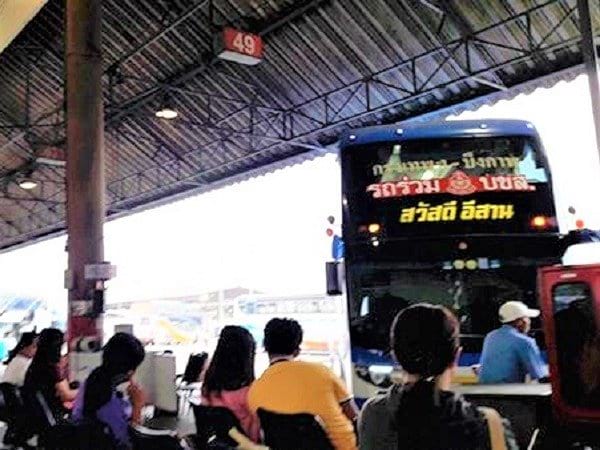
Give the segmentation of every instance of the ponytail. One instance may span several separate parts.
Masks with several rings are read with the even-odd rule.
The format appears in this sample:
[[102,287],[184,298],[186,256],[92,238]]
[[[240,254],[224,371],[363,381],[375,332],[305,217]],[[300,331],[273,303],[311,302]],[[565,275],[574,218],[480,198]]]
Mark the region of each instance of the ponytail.
[[87,418],[96,418],[96,412],[104,405],[110,401],[113,393],[113,381],[105,366],[99,366],[91,372],[86,382],[85,387],[83,403],[83,416]]
[[7,365],[24,349],[34,343],[37,337],[35,331],[33,332],[26,332],[22,334],[18,342],[14,348],[8,352],[8,357],[4,364]]

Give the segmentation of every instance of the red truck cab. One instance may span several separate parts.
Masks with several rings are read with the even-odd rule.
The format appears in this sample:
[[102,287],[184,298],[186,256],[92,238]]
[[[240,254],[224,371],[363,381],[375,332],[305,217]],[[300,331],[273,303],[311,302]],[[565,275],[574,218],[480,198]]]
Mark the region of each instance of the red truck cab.
[[[552,388],[552,400],[555,417],[561,422],[567,424],[590,423],[600,424],[600,263],[586,264],[552,266],[540,269],[538,276],[539,296],[543,319],[543,325],[546,338]],[[600,243],[595,250],[590,247],[593,243],[580,244],[588,247],[584,251],[588,256],[574,259],[581,261],[588,260],[589,255],[595,252],[600,256]]]

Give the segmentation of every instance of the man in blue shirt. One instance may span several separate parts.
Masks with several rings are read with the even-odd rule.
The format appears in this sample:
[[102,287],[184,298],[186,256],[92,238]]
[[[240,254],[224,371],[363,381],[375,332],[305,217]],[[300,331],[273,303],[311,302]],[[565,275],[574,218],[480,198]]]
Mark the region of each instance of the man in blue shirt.
[[547,368],[542,359],[540,351],[535,341],[527,335],[531,324],[530,318],[539,316],[539,310],[531,309],[521,302],[511,301],[502,305],[499,310],[500,321],[504,324],[499,328],[489,333],[484,340],[479,377],[480,383],[522,383],[526,381],[526,374],[533,380],[537,380],[548,376]]

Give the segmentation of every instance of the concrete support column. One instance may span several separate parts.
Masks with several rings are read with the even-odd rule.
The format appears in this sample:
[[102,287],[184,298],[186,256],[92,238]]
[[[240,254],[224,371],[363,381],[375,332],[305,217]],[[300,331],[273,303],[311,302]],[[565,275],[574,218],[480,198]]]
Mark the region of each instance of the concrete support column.
[[580,25],[580,30],[582,37],[582,49],[586,72],[588,77],[594,124],[595,127],[597,150],[600,155],[600,88],[598,74],[598,60],[594,38],[594,33],[590,7],[588,0],[578,0],[578,9]]
[[71,348],[75,340],[83,336],[102,339],[101,311],[93,311],[94,298],[102,297],[102,284],[93,280],[85,280],[85,265],[100,263],[104,260],[103,227],[105,212],[104,113],[103,109],[101,37],[102,23],[101,14],[102,0],[66,0],[66,84],[67,118],[67,202],[69,305],[68,337]]

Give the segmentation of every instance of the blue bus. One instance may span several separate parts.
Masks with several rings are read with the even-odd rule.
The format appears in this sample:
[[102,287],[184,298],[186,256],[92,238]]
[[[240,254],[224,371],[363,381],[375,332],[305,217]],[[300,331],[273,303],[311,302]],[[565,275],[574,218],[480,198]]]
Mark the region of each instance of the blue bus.
[[442,304],[454,311],[461,323],[462,352],[458,382],[477,382],[470,365],[478,363],[484,335],[498,325],[497,312],[499,305],[508,300],[517,300],[536,306],[536,271],[538,267],[558,263],[560,259],[559,237],[550,170],[540,138],[532,123],[516,120],[484,120],[480,121],[452,121],[402,127],[394,125],[371,127],[348,131],[341,140],[342,196],[345,282],[352,360],[352,383],[357,398],[366,398],[379,388],[389,385],[394,373],[389,344],[389,328],[396,313],[408,305],[419,302]]

